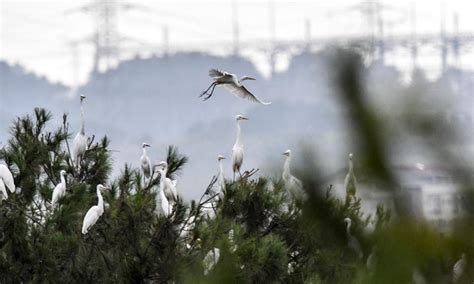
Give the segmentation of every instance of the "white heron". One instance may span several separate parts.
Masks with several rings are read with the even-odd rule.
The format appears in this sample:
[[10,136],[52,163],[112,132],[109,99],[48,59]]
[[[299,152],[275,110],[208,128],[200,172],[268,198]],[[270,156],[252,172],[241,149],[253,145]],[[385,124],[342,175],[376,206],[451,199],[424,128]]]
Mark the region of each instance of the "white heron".
[[99,184],[96,188],[96,192],[98,200],[98,204],[91,207],[87,212],[84,218],[83,223],[82,230],[82,234],[87,234],[92,226],[97,222],[99,218],[104,212],[104,203],[103,198],[101,192],[102,191],[106,189],[106,187],[101,184]]
[[346,232],[348,240],[348,247],[353,250],[356,255],[361,259],[363,257],[363,253],[359,241],[351,234],[350,229],[352,221],[350,218],[346,218],[345,217],[344,222],[347,223]]
[[226,159],[224,156],[220,155],[219,154],[218,159],[219,171],[217,177],[217,184],[218,188],[219,198],[222,198],[224,194],[225,188],[225,183],[224,172],[222,162],[222,160]]
[[353,154],[351,153],[349,154],[348,167],[348,171],[345,178],[344,184],[346,191],[347,196],[351,196],[351,197],[355,196],[356,192],[356,184],[357,186],[356,178],[354,173],[353,164]]
[[248,120],[250,119],[240,114],[236,116],[236,123],[237,127],[236,140],[234,145],[232,149],[232,160],[233,178],[235,182],[235,174],[237,171],[241,177],[240,169],[243,162],[244,152],[244,148],[243,143],[241,137],[241,129],[239,121],[242,120]]
[[178,196],[176,187],[177,183],[177,180],[173,180],[167,177],[166,176],[168,169],[168,165],[166,161],[162,161],[156,166],[161,166],[164,174],[164,181],[162,178],[163,184],[163,191],[165,195],[170,202],[176,202]]
[[288,149],[282,154],[286,157],[283,170],[282,177],[285,186],[288,192],[289,192],[293,199],[300,200],[305,200],[307,197],[305,192],[304,191],[302,182],[291,174],[290,168],[291,156],[291,150]]
[[218,262],[220,257],[220,249],[218,248],[213,248],[213,249],[209,251],[206,255],[204,259],[204,267],[205,265],[204,275],[207,275],[215,266]]
[[85,124],[84,117],[83,102],[86,97],[82,94],[80,96],[80,101],[81,121],[81,125],[80,130],[75,137],[73,141],[72,152],[72,158],[78,165],[79,163],[79,158],[83,156],[83,155],[87,149],[87,138],[85,134]]
[[160,175],[160,182],[158,187],[158,191],[155,198],[156,204],[155,212],[160,216],[164,216],[167,217],[170,213],[170,204],[167,198],[164,193],[164,189],[166,177],[166,173],[164,169],[165,168],[158,168],[158,171]]
[[249,91],[243,86],[242,82],[246,80],[256,80],[253,78],[248,76],[244,76],[239,79],[235,74],[229,73],[221,70],[215,69],[209,70],[209,75],[213,80],[212,84],[199,96],[201,97],[205,95],[204,101],[210,98],[213,94],[214,90],[217,85],[222,85],[228,89],[235,96],[265,105],[271,104],[271,102],[263,102]]
[[145,178],[150,178],[152,171],[150,158],[148,156],[146,150],[147,147],[150,147],[150,145],[146,143],[142,143],[142,147],[141,164],[141,169]]
[[453,283],[459,282],[458,281],[464,272],[466,265],[466,255],[467,254],[463,253],[460,259],[454,264],[453,269]]
[[59,199],[65,195],[66,191],[66,183],[65,178],[66,172],[65,170],[61,170],[60,173],[61,182],[58,184],[56,186],[53,191],[52,195],[52,199],[51,204],[53,207],[54,208]]
[[[16,188],[13,176],[11,172],[7,166],[3,164],[0,164],[0,181],[1,179],[5,187],[9,189],[11,193],[14,193]],[[5,195],[5,200],[7,197],[6,193],[6,189],[3,194]]]

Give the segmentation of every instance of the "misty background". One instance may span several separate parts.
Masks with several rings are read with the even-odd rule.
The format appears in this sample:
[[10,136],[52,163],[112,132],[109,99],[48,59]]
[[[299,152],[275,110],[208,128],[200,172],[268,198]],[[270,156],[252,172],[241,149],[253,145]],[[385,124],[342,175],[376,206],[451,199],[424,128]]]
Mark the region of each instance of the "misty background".
[[[217,170],[217,156],[221,154],[229,158],[224,165],[227,178],[231,178],[230,156],[235,137],[235,115],[244,114],[251,119],[241,123],[245,148],[244,169],[260,168],[260,174],[280,178],[283,162],[282,152],[292,149],[296,160],[300,157],[303,145],[309,145],[325,163],[324,173],[330,176],[345,168],[348,153],[357,148],[351,144],[350,131],[345,122],[347,110],[342,108],[334,87],[331,57],[334,45],[352,47],[363,53],[366,63],[364,82],[369,94],[367,99],[384,119],[393,123],[394,130],[407,98],[417,97],[417,111],[441,118],[460,131],[462,137],[453,148],[469,159],[474,152],[474,113],[472,58],[473,33],[466,28],[455,29],[452,25],[442,24],[446,19],[440,16],[430,21],[436,25],[431,32],[428,28],[413,29],[409,15],[426,13],[424,4],[402,6],[406,19],[396,25],[409,27],[405,30],[389,29],[391,17],[380,11],[393,7],[378,1],[362,2],[340,1],[337,7],[325,7],[326,22],[328,13],[344,13],[339,9],[368,8],[367,14],[356,13],[354,31],[335,33],[348,25],[335,24],[333,34],[329,24],[324,35],[313,35],[314,20],[303,21],[298,30],[307,29],[301,38],[292,39],[292,30],[276,33],[276,28],[291,20],[285,19],[279,24],[278,12],[269,17],[269,29],[264,30],[265,40],[245,36],[248,2],[232,1],[215,9],[231,9],[227,16],[215,16],[231,23],[224,39],[217,34],[200,40],[193,40],[183,49],[185,35],[180,36],[175,45],[164,36],[173,33],[174,19],[190,14],[188,10],[177,10],[160,36],[149,36],[160,40],[160,44],[135,46],[133,52],[119,44],[118,11],[124,2],[108,1],[93,1],[81,7],[71,4],[58,12],[78,9],[89,14],[88,23],[93,25],[93,39],[74,45],[92,49],[61,68],[52,68],[43,57],[46,73],[38,71],[40,63],[21,59],[21,48],[17,57],[11,55],[15,45],[8,37],[11,20],[3,15],[20,12],[8,1],[2,3],[2,53],[0,65],[0,143],[6,143],[9,129],[16,117],[31,113],[36,106],[52,111],[56,126],[62,125],[62,114],[67,113],[73,135],[79,130],[79,93],[87,96],[84,103],[86,136],[110,136],[115,175],[119,173],[126,162],[138,168],[142,142],[150,143],[148,154],[154,163],[164,160],[167,146],[175,145],[190,158],[178,180],[178,191],[187,198],[199,197]],[[210,68],[219,68],[241,76],[248,75],[257,79],[246,84],[247,88],[264,101],[272,101],[271,106],[262,106],[235,97],[219,86],[210,100],[203,102],[197,96],[211,84],[207,73]],[[416,146],[416,142],[395,130],[391,140],[397,150],[392,154],[397,164],[425,163],[437,166],[425,150]],[[259,4],[267,9],[283,12],[284,2],[272,1]],[[104,25],[104,9],[113,12],[117,26]],[[469,6],[468,1],[457,1],[459,11]],[[418,18],[419,27],[425,27],[430,18]],[[34,50],[35,45],[22,42],[22,46]],[[459,14],[449,13],[446,18],[459,18]],[[203,20],[202,26],[209,25],[212,19]],[[295,3],[304,9],[306,1]],[[59,65],[51,58],[51,65]],[[299,11],[291,14],[298,18]],[[388,20],[380,25],[380,19]]]

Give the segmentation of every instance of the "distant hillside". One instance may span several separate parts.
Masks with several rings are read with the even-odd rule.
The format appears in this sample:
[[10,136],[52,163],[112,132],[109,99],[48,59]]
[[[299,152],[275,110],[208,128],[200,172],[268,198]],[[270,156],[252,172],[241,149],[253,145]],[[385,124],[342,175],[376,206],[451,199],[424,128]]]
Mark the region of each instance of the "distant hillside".
[[0,60],[0,126],[0,142],[7,131],[6,126],[17,116],[23,115],[31,112],[34,107],[40,106],[52,110],[58,110],[57,106],[61,105],[65,101],[67,101],[66,96],[69,90],[66,86],[52,83],[45,78],[29,72],[19,65],[11,65]]

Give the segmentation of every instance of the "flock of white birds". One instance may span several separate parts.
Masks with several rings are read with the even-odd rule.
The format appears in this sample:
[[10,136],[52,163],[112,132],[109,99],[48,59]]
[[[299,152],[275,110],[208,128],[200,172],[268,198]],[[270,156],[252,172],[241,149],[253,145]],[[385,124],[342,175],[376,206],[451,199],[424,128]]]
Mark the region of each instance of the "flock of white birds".
[[[141,169],[145,181],[151,179],[156,171],[160,175],[159,187],[152,189],[156,196],[155,200],[156,204],[155,211],[158,216],[169,216],[178,199],[177,181],[167,177],[168,165],[166,161],[162,161],[155,165],[152,164],[146,150],[151,145],[143,143],[140,161]],[[216,69],[210,69],[209,74],[213,81],[209,88],[202,93],[200,97],[206,95],[205,100],[209,99],[213,94],[215,87],[219,85],[225,86],[230,92],[238,97],[265,105],[272,104],[263,102],[244,87],[242,82],[246,80],[256,80],[248,76],[244,76],[240,79],[234,74]],[[283,166],[282,179],[289,195],[294,200],[304,201],[308,198],[301,181],[291,174],[290,165],[292,155],[290,150],[286,150],[283,154],[286,158]],[[79,168],[88,146],[88,139],[85,133],[85,124],[83,103],[86,97],[80,94],[80,106],[81,122],[80,129],[73,141],[71,153],[71,158],[75,167]],[[212,197],[202,207],[203,215],[210,219],[215,218],[215,210],[217,202],[223,198],[225,190],[225,180],[222,162],[226,158],[219,154],[218,159],[219,171],[217,175],[216,186],[212,191]],[[237,131],[236,140],[232,149],[232,159],[233,181],[236,181],[236,174],[242,177],[241,169],[244,157],[244,145],[242,139],[240,121],[249,120],[249,118],[240,114],[235,117]],[[104,201],[101,193],[108,188],[99,183],[96,188],[98,203],[90,208],[83,219],[82,234],[87,234],[104,212]],[[0,163],[0,192],[3,201],[8,198],[7,188],[13,194],[16,189],[12,173],[6,165]],[[57,208],[60,200],[66,193],[66,171],[60,170],[61,182],[55,186],[52,195],[51,204],[52,208]],[[348,247],[362,260],[363,252],[360,244],[356,237],[351,234],[350,230],[352,222],[351,218],[345,218]],[[214,248],[206,255],[204,262],[206,266],[205,275],[217,264],[220,256],[220,248]],[[345,188],[355,188],[356,180],[353,169],[353,153],[349,154],[348,172],[345,178]],[[461,258],[453,267],[453,281],[457,281],[463,273],[466,265],[466,257],[464,253]],[[180,236],[185,237],[194,227],[195,216],[190,216],[182,226]],[[367,259],[367,268],[373,269],[375,256],[373,252]],[[233,243],[233,230],[229,234],[229,240]],[[355,191],[346,193],[350,196],[355,195]]]

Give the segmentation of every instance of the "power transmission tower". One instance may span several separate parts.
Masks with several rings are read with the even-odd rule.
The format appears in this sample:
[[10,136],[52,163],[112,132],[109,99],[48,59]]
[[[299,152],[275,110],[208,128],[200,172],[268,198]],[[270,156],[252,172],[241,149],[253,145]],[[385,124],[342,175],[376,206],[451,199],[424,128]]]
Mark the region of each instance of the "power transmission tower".
[[122,10],[139,9],[143,9],[143,7],[134,4],[119,2],[116,0],[92,0],[94,1],[77,9],[72,10],[65,12],[68,13],[79,11],[91,15],[94,21],[95,30],[91,39],[95,49],[92,72],[104,71],[117,64],[120,59],[120,44],[123,39],[118,30],[118,22],[119,12]]

